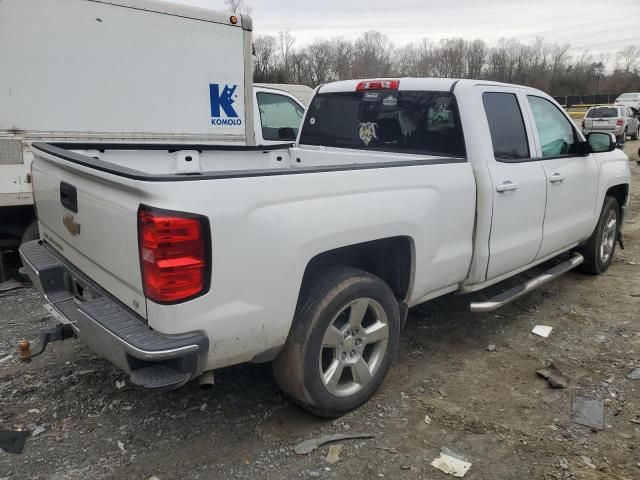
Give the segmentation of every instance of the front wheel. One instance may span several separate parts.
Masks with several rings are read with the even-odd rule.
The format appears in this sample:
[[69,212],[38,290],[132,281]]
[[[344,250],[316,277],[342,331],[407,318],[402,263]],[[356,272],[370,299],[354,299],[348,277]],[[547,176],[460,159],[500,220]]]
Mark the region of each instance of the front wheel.
[[317,415],[325,417],[338,417],[359,406],[371,397],[386,376],[396,352],[399,338],[400,320],[398,304],[391,289],[379,278],[364,271],[343,267],[334,267],[321,270],[305,278],[292,327],[283,350],[273,363],[275,377],[280,387],[301,406]]
[[589,240],[579,249],[584,257],[584,261],[579,269],[585,273],[594,274],[602,274],[608,269],[613,260],[615,251],[619,225],[619,208],[617,200],[613,197],[607,196],[604,201],[600,217],[597,225]]

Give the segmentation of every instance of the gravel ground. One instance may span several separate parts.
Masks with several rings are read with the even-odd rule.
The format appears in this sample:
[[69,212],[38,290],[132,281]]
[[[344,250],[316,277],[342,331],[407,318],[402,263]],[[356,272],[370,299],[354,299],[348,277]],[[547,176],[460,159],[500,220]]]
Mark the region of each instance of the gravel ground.
[[[494,314],[469,314],[468,301],[479,298],[451,295],[412,310],[394,366],[379,392],[363,407],[336,421],[321,420],[306,413],[283,397],[274,383],[269,365],[246,365],[218,371],[216,388],[201,392],[194,383],[169,394],[148,394],[132,389],[124,375],[74,340],[51,345],[47,353],[26,365],[16,361],[16,345],[21,338],[35,339],[39,330],[52,325],[34,290],[26,287],[0,295],[0,429],[28,429],[33,431],[22,454],[0,453],[0,479],[179,479],[219,479],[360,478],[452,479],[429,465],[444,446],[466,457],[473,464],[465,479],[640,479],[640,381],[626,378],[640,363],[640,220],[640,166],[631,162],[634,193],[624,232],[626,250],[618,250],[616,260],[606,275],[596,278],[572,272]],[[374,439],[344,441],[338,462],[328,463],[326,445],[307,455],[295,455],[292,448],[298,441],[329,433],[371,433]],[[599,432],[570,422],[571,401],[578,395],[604,401],[605,427]],[[552,361],[571,379],[567,389],[552,389],[535,372]],[[549,338],[534,337],[530,332],[537,323],[555,327]],[[635,160],[639,142],[627,142],[627,152]]]

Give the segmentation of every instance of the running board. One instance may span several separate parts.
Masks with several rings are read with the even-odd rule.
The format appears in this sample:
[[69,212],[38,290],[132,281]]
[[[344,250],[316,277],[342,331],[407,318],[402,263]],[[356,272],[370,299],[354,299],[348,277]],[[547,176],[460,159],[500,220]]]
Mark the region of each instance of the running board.
[[584,260],[583,256],[578,253],[574,253],[570,259],[550,269],[538,276],[526,282],[499,294],[487,301],[481,302],[472,302],[470,306],[471,311],[475,313],[484,313],[491,312],[531,292],[539,287],[556,278],[580,265]]

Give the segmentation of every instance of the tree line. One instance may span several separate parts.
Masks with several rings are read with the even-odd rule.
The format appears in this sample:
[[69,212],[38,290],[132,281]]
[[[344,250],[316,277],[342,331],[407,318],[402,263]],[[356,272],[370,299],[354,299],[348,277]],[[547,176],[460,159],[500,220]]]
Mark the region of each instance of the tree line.
[[[640,91],[640,48],[634,45],[623,48],[611,58],[603,55],[595,56],[587,52],[578,55],[572,54],[570,44],[547,43],[540,37],[530,44],[513,39],[501,39],[494,47],[479,39],[471,41],[460,38],[448,38],[435,42],[425,38],[418,42],[400,46],[394,45],[387,36],[377,31],[369,31],[353,41],[339,37],[318,40],[303,46],[297,46],[295,36],[289,31],[283,31],[276,35],[257,35],[254,41],[254,77],[256,82],[305,84],[313,87],[319,84],[340,79],[403,76],[473,78],[528,85],[558,96],[588,94],[596,92],[613,92]],[[606,70],[607,64],[613,64],[613,69]]]
[[[466,78],[483,79],[532,86],[555,96],[584,95],[604,93],[640,92],[640,45],[629,45],[610,55],[594,55],[586,51],[578,55],[571,52],[571,45],[547,42],[541,37],[530,43],[504,38],[493,47],[480,39],[471,41],[460,38],[448,38],[435,42],[427,38],[407,45],[397,46],[385,35],[377,31],[368,31],[353,41],[338,37],[317,40],[304,46],[298,46],[294,35],[288,29],[275,35],[257,35],[254,41],[254,81],[262,83],[284,83],[303,84],[313,87],[326,82],[345,79],[400,76]],[[251,10],[244,0],[224,0],[232,13],[250,14]]]

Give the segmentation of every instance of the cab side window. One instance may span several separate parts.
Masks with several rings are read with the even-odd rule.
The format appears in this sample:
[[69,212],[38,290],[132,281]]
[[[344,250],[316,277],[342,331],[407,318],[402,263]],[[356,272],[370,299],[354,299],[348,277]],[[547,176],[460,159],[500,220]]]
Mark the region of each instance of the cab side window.
[[502,162],[520,162],[528,160],[530,156],[528,140],[524,123],[518,100],[515,94],[511,93],[485,92],[483,96],[483,102],[493,144],[495,159]]
[[300,127],[304,111],[297,103],[290,98],[283,95],[267,93],[258,93],[257,98],[262,130],[262,135],[265,140],[276,141],[295,141]]
[[537,130],[541,145],[543,158],[550,158],[562,156],[578,155],[578,143],[574,127],[572,124],[556,106],[545,98],[529,95],[528,100],[534,117]]

